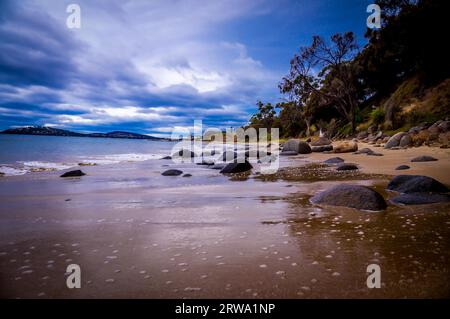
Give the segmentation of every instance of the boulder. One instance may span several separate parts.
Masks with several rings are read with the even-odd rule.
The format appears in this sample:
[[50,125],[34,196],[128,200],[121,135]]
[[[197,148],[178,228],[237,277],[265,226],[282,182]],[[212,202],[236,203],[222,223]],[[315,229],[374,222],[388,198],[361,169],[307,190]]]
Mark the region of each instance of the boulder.
[[70,171],[66,172],[59,177],[65,178],[68,177],[80,177],[86,175],[85,173],[80,170],[72,170],[74,171]]
[[166,176],[178,176],[182,174],[183,174],[183,172],[179,170],[175,169],[172,169],[164,171],[161,175]]
[[438,125],[438,126],[441,132],[446,132],[450,131],[450,121],[444,121],[442,122]]
[[351,185],[341,184],[326,190],[312,197],[311,202],[315,204],[323,204],[335,206],[341,206],[354,208],[364,210],[378,211],[386,209],[387,205],[383,197],[375,191],[367,187],[358,185]]
[[311,149],[312,152],[322,152],[331,151],[333,150],[333,146],[331,145],[324,145],[322,146],[312,146]]
[[407,147],[411,146],[412,142],[412,139],[410,135],[407,134],[405,135],[400,139],[399,146],[402,147]]
[[190,174],[185,174],[181,177],[192,177],[192,175]]
[[338,171],[343,171],[354,170],[358,170],[358,167],[354,164],[349,163],[345,163],[340,165],[335,169]]
[[450,202],[450,195],[446,194],[420,192],[418,193],[414,193],[402,194],[392,198],[390,201],[395,204],[412,205],[426,204],[446,202]]
[[310,143],[311,146],[323,146],[330,145],[331,143],[331,142],[328,138],[324,137],[319,137],[319,139]]
[[421,156],[413,158],[411,161],[412,162],[424,162],[433,161],[437,161],[439,160],[433,157],[429,156],[424,155],[426,156]]
[[358,133],[357,138],[358,140],[362,140],[367,138],[369,135],[370,134],[366,131],[361,131],[363,132]]
[[225,167],[219,172],[223,174],[240,173],[245,172],[250,170],[253,168],[251,164],[249,162],[245,161],[244,163],[230,163],[225,166]]
[[430,177],[417,175],[398,175],[391,180],[387,187],[388,190],[396,191],[402,193],[418,193],[422,192],[437,193],[446,193],[450,190],[444,185],[438,181]]
[[397,169],[394,170],[405,170],[410,169],[410,166],[406,165],[401,165],[395,168]]
[[381,153],[371,152],[372,153],[367,153],[367,156],[385,156]]
[[332,157],[334,158],[330,158],[324,161],[324,163],[329,164],[339,164],[344,162],[344,159],[343,159],[339,157]]
[[296,152],[300,154],[307,154],[311,153],[311,149],[308,143],[300,140],[298,139],[290,139],[284,144],[283,148],[283,152],[288,151]]
[[389,138],[384,147],[384,148],[389,149],[393,147],[395,147],[399,146],[401,138],[407,134],[406,132],[401,132],[397,133]]
[[356,142],[352,141],[350,142],[344,142],[339,144],[333,148],[334,152],[335,153],[339,153],[356,152],[358,149],[358,145]]

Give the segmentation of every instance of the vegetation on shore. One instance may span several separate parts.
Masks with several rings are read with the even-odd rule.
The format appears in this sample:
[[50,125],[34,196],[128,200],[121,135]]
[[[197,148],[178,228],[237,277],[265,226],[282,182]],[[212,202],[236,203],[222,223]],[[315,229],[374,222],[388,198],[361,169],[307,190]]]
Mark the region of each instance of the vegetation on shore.
[[382,11],[382,28],[378,30],[368,29],[365,35],[369,43],[363,48],[358,48],[356,40],[352,32],[332,35],[330,42],[319,36],[314,36],[311,46],[301,47],[291,60],[289,73],[279,83],[280,91],[287,99],[277,104],[257,102],[258,111],[250,120],[249,127],[279,127],[281,137],[294,137],[315,135],[320,129],[330,137],[346,137],[370,129],[374,131],[382,130],[389,135],[426,122],[430,123],[450,116],[450,83],[449,50],[442,33],[446,28],[446,0],[376,0]]

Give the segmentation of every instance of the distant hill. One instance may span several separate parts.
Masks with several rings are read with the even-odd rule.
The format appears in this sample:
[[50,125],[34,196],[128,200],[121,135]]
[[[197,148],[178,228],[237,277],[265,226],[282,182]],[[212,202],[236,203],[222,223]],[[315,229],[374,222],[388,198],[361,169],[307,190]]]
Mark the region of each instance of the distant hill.
[[0,133],[3,134],[33,135],[61,136],[85,137],[102,138],[115,138],[138,139],[166,141],[171,140],[166,138],[161,138],[145,135],[140,134],[121,131],[116,131],[108,133],[94,133],[86,134],[74,132],[66,130],[49,127],[35,126],[28,126],[26,127],[14,128],[8,129]]

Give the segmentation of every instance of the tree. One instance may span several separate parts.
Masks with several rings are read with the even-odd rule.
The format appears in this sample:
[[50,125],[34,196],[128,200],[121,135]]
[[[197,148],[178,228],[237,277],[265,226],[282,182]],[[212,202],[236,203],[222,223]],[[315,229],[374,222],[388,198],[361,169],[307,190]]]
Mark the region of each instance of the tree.
[[255,126],[263,127],[268,129],[272,128],[275,120],[276,111],[275,110],[271,103],[268,103],[264,104],[263,102],[259,101],[257,103],[258,108],[258,112],[252,116],[251,121],[250,119],[250,124]]
[[[301,108],[304,115],[308,114],[308,109],[313,103],[316,107],[322,105],[331,105],[336,108],[343,117],[351,123],[353,133],[356,128],[356,114],[358,107],[358,91],[357,66],[351,63],[357,52],[357,47],[353,32],[348,32],[344,34],[336,34],[332,36],[330,44],[324,41],[324,39],[318,36],[314,36],[311,46],[307,47],[300,47],[299,54],[295,54],[291,62],[290,72],[282,81],[279,86],[282,93],[288,94],[289,98]],[[307,126],[309,126],[308,117],[304,116]]]

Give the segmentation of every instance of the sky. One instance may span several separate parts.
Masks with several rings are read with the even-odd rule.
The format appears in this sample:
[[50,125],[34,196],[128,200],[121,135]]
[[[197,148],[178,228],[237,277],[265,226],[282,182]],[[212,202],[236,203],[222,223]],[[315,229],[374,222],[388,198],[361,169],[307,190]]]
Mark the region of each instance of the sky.
[[[174,132],[192,128],[195,120],[202,120],[203,128],[212,127],[221,129],[245,125],[255,111],[257,100],[275,103],[283,99],[277,84],[289,70],[289,61],[298,48],[310,44],[313,35],[328,37],[337,32],[354,31],[362,48],[365,43],[366,20],[369,14],[365,9],[371,0],[179,0],[69,0],[0,0],[0,130],[29,125],[40,125],[82,132],[105,132],[121,130],[156,136],[167,136]],[[67,28],[66,21],[70,14],[66,12],[67,5],[77,3],[81,9],[81,28]]]

